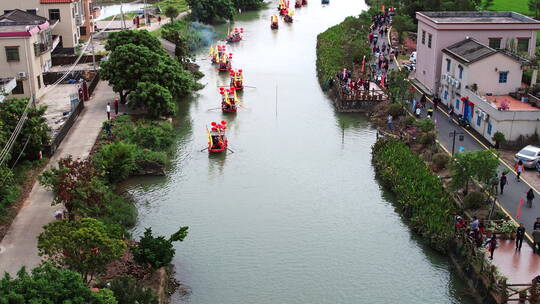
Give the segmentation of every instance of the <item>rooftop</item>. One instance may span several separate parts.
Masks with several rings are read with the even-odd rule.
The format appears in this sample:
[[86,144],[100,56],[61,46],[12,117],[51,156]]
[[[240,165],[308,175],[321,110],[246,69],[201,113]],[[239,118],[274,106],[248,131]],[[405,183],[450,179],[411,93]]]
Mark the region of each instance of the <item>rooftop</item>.
[[500,96],[484,96],[489,103],[497,109],[502,108],[506,108],[510,111],[539,111],[539,109],[529,104],[516,99],[510,96],[506,95]]
[[26,25],[39,25],[48,22],[46,18],[36,15],[17,9],[16,9],[0,16],[0,26]]
[[465,64],[470,64],[497,53],[497,50],[493,49],[471,38],[467,38],[448,47],[442,50],[446,54],[452,55],[460,61]]
[[430,19],[436,23],[523,23],[531,23],[540,24],[540,22],[536,20],[521,14],[513,12],[505,12],[483,11],[478,12],[472,11],[455,11],[433,12],[417,12],[417,14],[423,15]]

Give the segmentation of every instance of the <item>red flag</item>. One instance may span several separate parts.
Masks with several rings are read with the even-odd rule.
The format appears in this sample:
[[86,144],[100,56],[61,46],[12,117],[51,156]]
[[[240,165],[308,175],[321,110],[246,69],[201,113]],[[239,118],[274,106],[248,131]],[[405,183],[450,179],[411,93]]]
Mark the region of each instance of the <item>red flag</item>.
[[364,73],[365,61],[365,57],[367,56],[364,56],[362,61],[361,72]]
[[523,205],[524,200],[525,199],[521,198],[519,204],[517,212],[517,216],[515,217],[520,218],[522,205]]

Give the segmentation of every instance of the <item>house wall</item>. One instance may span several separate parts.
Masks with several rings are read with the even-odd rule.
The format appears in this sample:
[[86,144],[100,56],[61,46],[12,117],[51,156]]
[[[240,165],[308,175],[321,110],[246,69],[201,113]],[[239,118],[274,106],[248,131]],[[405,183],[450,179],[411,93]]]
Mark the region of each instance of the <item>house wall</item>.
[[[20,37],[10,38],[4,37],[0,38],[0,77],[13,77],[17,78],[19,72],[27,72],[27,78],[23,80],[24,94],[20,95],[13,95],[17,97],[30,97],[34,92],[37,98],[41,97],[43,92],[44,87],[42,74],[44,69],[50,65],[51,59],[50,51],[38,56],[35,55],[34,50],[34,44],[37,40],[36,36],[31,36],[27,37]],[[15,62],[7,60],[5,49],[6,46],[19,46],[19,56],[20,60]],[[39,86],[37,77],[39,77],[41,84],[41,89]]]
[[[416,79],[420,82],[432,93],[437,92],[441,73],[441,66],[437,63],[441,62],[442,56],[442,49],[469,37],[473,38],[484,44],[489,45],[489,38],[502,38],[501,48],[504,47],[512,39],[529,37],[529,55],[534,56],[536,41],[536,30],[540,30],[540,24],[500,23],[435,23],[428,18],[417,12],[418,25]],[[429,33],[433,35],[433,43],[430,49],[427,44],[427,37]],[[426,43],[422,45],[422,31],[426,31]]]
[[[511,92],[515,92],[521,86],[522,72],[520,63],[505,55],[501,54],[496,54],[471,64],[468,69],[470,74],[470,81],[466,84],[470,86],[473,82],[477,84],[480,95],[484,95],[486,93],[490,93],[493,95],[507,95]],[[507,70],[508,74],[507,83],[499,83],[499,72],[502,72]]]

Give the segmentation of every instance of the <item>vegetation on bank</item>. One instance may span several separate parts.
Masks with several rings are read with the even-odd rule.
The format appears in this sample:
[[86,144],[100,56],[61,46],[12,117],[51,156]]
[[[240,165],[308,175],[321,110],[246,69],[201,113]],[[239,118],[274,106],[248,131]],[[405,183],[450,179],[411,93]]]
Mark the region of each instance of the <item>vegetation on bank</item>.
[[404,143],[395,139],[389,138],[377,141],[373,147],[373,162],[378,174],[384,185],[398,195],[397,201],[405,216],[410,219],[412,228],[427,238],[434,248],[440,251],[445,251],[453,235],[452,217],[457,213],[453,203],[438,177],[432,173],[421,158],[410,150]]
[[316,62],[318,79],[321,84],[328,83],[343,67],[352,70],[354,64],[360,64],[365,55],[367,63],[372,53],[370,47],[366,42],[367,37],[371,23],[371,15],[372,11],[366,12],[357,17],[348,17],[341,23],[328,29],[317,36],[317,58]]
[[237,11],[254,10],[260,8],[264,2],[263,0],[187,0],[187,3],[191,10],[191,15],[193,19],[206,23],[213,23],[220,20],[233,20]]

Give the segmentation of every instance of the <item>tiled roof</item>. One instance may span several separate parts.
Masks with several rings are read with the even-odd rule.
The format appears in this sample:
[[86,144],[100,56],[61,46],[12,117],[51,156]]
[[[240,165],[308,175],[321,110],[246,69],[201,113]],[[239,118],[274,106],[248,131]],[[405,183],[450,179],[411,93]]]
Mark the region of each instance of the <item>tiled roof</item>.
[[470,64],[477,61],[490,56],[498,52],[497,51],[471,38],[468,38],[443,49],[443,52],[447,54],[452,55],[461,62],[465,64]]
[[40,0],[40,3],[43,4],[47,4],[64,3],[70,3],[74,1],[72,0]]
[[45,23],[47,20],[46,18],[39,16],[17,9],[14,10],[0,16],[0,26],[11,25],[37,25]]

